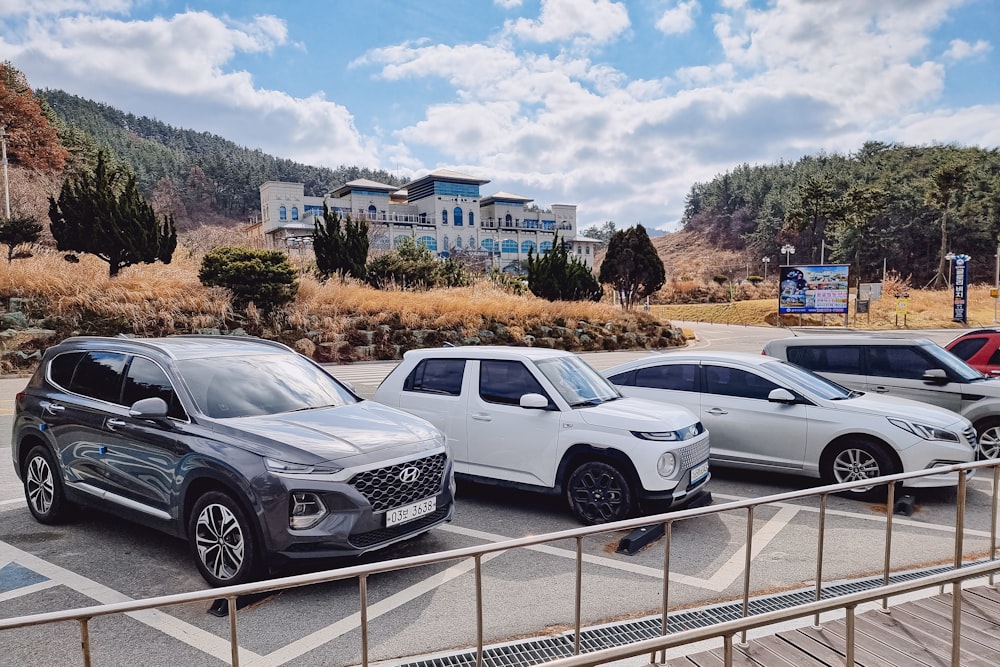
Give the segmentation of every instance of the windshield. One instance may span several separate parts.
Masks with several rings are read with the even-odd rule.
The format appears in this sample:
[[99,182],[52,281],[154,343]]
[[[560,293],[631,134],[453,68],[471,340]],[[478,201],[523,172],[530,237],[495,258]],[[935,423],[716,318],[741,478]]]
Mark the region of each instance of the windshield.
[[536,365],[567,403],[574,407],[594,405],[622,397],[614,386],[579,357],[573,356],[564,356],[537,361]]
[[356,403],[358,399],[319,367],[302,357],[290,354],[239,356],[182,360],[178,365],[181,375],[200,411],[209,417],[222,418],[269,415],[293,411]]
[[978,380],[989,379],[985,375],[968,365],[962,360],[950,352],[935,344],[930,344],[922,347],[933,356],[950,375],[956,376],[963,382],[968,382]]
[[843,400],[860,394],[859,392],[855,392],[802,367],[779,360],[766,362],[765,367],[771,372],[785,380],[792,389],[810,393],[816,397],[828,400]]

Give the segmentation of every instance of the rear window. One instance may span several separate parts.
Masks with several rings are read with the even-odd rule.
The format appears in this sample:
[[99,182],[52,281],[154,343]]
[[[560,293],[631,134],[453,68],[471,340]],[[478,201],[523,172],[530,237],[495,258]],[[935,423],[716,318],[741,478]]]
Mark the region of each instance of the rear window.
[[460,395],[464,375],[466,359],[426,359],[418,363],[405,380],[403,388],[406,391],[422,392],[456,396]]
[[89,397],[112,403],[119,403],[123,371],[127,358],[126,354],[111,352],[88,352],[80,361],[73,375],[72,381],[69,387],[70,391]]
[[864,374],[862,364],[862,348],[858,346],[788,346],[787,351],[787,361],[816,372],[820,372],[859,375]]

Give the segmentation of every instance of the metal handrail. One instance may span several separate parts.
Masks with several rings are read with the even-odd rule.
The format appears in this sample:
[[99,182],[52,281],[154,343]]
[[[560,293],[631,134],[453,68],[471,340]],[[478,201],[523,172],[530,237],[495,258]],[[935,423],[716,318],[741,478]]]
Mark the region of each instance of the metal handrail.
[[[0,619],[0,631],[66,621],[79,621],[84,667],[91,665],[89,623],[92,618],[197,602],[227,599],[230,624],[231,665],[239,667],[239,649],[237,633],[237,597],[355,578],[359,580],[362,653],[362,667],[368,666],[367,580],[370,575],[474,558],[477,638],[477,667],[482,666],[484,647],[482,589],[482,564],[484,555],[570,539],[576,542],[575,640],[573,653],[579,658],[557,660],[551,665],[593,665],[615,659],[620,652],[622,658],[661,650],[703,638],[724,637],[728,665],[732,665],[732,637],[739,632],[745,644],[747,630],[814,614],[818,625],[820,612],[847,607],[851,621],[856,600],[867,601],[882,598],[884,609],[891,595],[955,581],[956,597],[962,580],[988,573],[991,586],[998,569],[996,536],[1000,489],[1000,460],[987,460],[840,484],[836,484],[756,498],[532,536],[441,552],[239,585],[4,619]],[[664,525],[664,576],[661,618],[663,637],[639,642],[620,649],[597,651],[581,656],[583,539],[591,535],[632,529],[659,524]],[[679,521],[737,510],[747,511],[747,526],[741,618],[695,631],[667,634],[671,539],[672,525]],[[754,508],[815,496],[820,496],[816,584],[816,601],[789,609],[749,616]],[[956,503],[955,570],[902,584],[888,585],[891,550],[892,504],[896,483],[925,476],[960,473]],[[821,601],[826,504],[827,496],[871,484],[889,485],[883,585],[871,591]],[[981,565],[962,567],[967,471],[992,468],[993,480],[989,560]],[[953,665],[958,666],[958,640],[953,643]],[[956,602],[953,623],[960,624],[960,607]],[[853,652],[853,642],[849,642],[848,652]]]

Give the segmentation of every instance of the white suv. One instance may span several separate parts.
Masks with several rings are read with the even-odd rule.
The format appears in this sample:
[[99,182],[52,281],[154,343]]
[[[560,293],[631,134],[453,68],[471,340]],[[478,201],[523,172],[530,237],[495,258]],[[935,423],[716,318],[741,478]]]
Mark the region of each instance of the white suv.
[[697,417],[685,408],[625,397],[574,353],[548,349],[493,346],[469,346],[406,351],[403,361],[390,373],[375,392],[374,400],[421,416],[445,432],[457,475],[499,484],[564,494],[571,509],[584,523],[593,524],[623,519],[643,511],[687,504],[702,496],[708,477],[709,436]]

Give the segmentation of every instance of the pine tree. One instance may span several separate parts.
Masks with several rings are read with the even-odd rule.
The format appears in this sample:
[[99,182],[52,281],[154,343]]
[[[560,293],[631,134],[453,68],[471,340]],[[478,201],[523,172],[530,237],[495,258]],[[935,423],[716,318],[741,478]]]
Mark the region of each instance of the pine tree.
[[[36,242],[38,239],[43,227],[34,217],[26,216],[13,216],[7,219],[0,218],[0,244],[8,246],[7,260],[10,264],[15,257],[15,253],[18,246]],[[23,254],[19,256],[31,256]]]
[[317,220],[314,225],[313,246],[316,257],[317,269],[324,280],[337,273],[342,278],[349,275],[359,279],[365,279],[367,257],[369,249],[368,226],[366,220],[354,220],[350,215],[342,219],[339,212],[330,210],[324,202],[323,222]]
[[[95,255],[109,264],[109,276],[116,277],[121,269],[139,263],[170,262],[177,243],[177,237],[172,215],[159,220],[152,206],[139,194],[134,176],[109,168],[107,155],[101,152],[94,172],[81,174],[64,182],[58,200],[49,196],[50,229],[59,250]],[[118,187],[124,177],[124,186]]]
[[603,295],[603,290],[589,268],[582,262],[570,255],[568,246],[565,241],[555,238],[553,249],[535,258],[533,251],[529,251],[528,260],[528,285],[533,294],[551,301],[559,300],[576,301],[584,300],[599,301]]
[[642,298],[653,294],[662,287],[666,279],[664,266],[644,227],[639,224],[635,227],[613,233],[609,242],[607,251],[600,270],[600,283],[611,283],[626,310],[630,309]]

